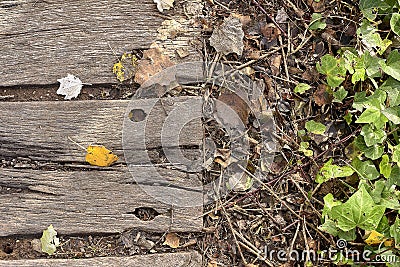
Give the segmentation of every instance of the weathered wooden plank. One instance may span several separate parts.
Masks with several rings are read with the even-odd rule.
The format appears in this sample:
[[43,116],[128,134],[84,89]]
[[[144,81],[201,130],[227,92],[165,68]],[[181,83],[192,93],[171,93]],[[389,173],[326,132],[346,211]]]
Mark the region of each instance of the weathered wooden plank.
[[157,36],[157,29],[163,20],[159,15],[156,6],[152,0],[128,1],[107,0],[57,1],[13,0],[15,1],[0,1],[0,41],[1,47],[0,64],[8,67],[0,69],[0,86],[7,86],[21,84],[54,84],[60,78],[71,72],[79,77],[86,83],[115,83],[116,80],[112,73],[112,67],[115,62],[117,55],[137,49],[147,49]]
[[106,266],[104,267],[115,266],[136,266],[151,267],[155,266],[172,267],[180,266],[181,267],[198,267],[202,266],[202,260],[201,256],[198,252],[192,251],[194,252],[183,252],[164,254],[141,255],[126,257],[101,257],[85,259],[46,259],[26,260],[4,261],[0,261],[0,267],[12,266],[17,267],[30,267],[34,266],[47,267],[68,267],[72,266],[77,267],[99,267]]
[[[85,233],[116,233],[133,228],[156,232],[173,231],[199,231],[202,227],[202,211],[203,197],[201,189],[201,174],[187,174],[179,171],[160,168],[154,169],[143,167],[140,171],[137,167],[135,175],[146,178],[141,186],[137,185],[134,178],[127,170],[123,171],[51,171],[0,169],[0,186],[10,189],[0,191],[0,236],[5,236],[19,234],[36,234],[41,232],[51,224],[62,234]],[[160,214],[150,221],[142,221],[134,215],[135,208],[152,208]]]
[[[126,141],[129,145],[129,149],[143,151],[143,140],[146,140],[146,149],[160,148],[163,123],[167,116],[170,125],[180,125],[181,117],[175,115],[171,118],[168,114],[182,105],[189,101],[191,109],[187,111],[187,116],[198,117],[186,125],[179,134],[180,146],[201,146],[203,137],[202,123],[200,117],[202,110],[202,98],[179,97],[181,98],[163,98],[153,107],[155,100],[151,99],[140,99],[133,102],[127,101],[81,101],[59,102],[0,102],[0,108],[3,112],[0,116],[0,155],[11,157],[21,157],[54,162],[84,162],[85,152],[71,141],[68,137],[84,146],[92,144],[104,145],[118,155],[123,162],[124,153],[122,149],[122,133],[124,116],[130,116],[128,106],[137,109],[142,109],[147,114],[146,121],[134,122],[126,126],[131,128],[132,134],[128,136]],[[164,131],[162,139],[173,140],[178,133],[174,131]],[[130,157],[129,162],[139,164],[145,162],[140,156]],[[143,128],[145,127],[145,138]]]

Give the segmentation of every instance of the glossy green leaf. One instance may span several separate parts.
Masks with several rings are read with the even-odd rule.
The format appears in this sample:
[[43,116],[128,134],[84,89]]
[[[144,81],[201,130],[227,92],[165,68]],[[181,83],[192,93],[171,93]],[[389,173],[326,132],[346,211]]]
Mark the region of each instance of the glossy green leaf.
[[316,177],[315,181],[320,184],[329,180],[329,179],[341,177],[347,177],[353,174],[354,170],[350,167],[346,166],[340,166],[332,164],[333,159],[331,158],[323,165],[316,176]]
[[396,34],[400,36],[400,14],[398,13],[393,13],[391,18],[390,21],[390,26],[392,31]]
[[385,211],[385,206],[375,204],[372,198],[367,191],[363,185],[361,188],[348,199],[344,204],[333,207],[331,213],[331,218],[337,221],[337,227],[344,231],[349,231],[357,227],[366,230],[374,230],[379,223]]
[[391,165],[389,161],[389,156],[387,155],[383,155],[381,161],[379,165],[380,172],[385,178],[389,178],[391,173],[392,169]]
[[305,122],[305,127],[307,130],[308,131],[315,134],[321,134],[325,133],[326,129],[326,126],[324,124],[317,122],[313,120],[312,120]]
[[345,99],[348,94],[348,93],[347,89],[346,91],[342,85],[337,91],[333,92],[334,99],[333,102],[340,102],[340,103]]
[[344,59],[337,59],[334,57],[330,55],[324,55],[321,59],[321,63],[317,63],[316,67],[318,71],[319,72],[327,76],[327,82],[329,86],[333,87],[337,87],[344,81],[344,77],[346,73],[346,69],[344,63]]
[[390,233],[391,237],[393,237],[395,241],[395,247],[398,249],[400,249],[400,218],[398,217],[397,217],[394,223],[390,228]]
[[369,124],[362,126],[361,135],[365,137],[364,138],[365,143],[368,147],[373,146],[373,145],[382,143],[386,138],[386,133],[384,130],[376,128],[376,127],[370,124]]
[[383,71],[387,74],[391,76],[395,79],[398,80],[400,80],[400,53],[397,51],[399,50],[392,50],[392,51],[387,58],[386,62],[381,62],[380,64]]
[[400,105],[400,81],[398,81],[395,79],[391,77],[389,77],[382,85],[380,88],[382,90],[386,92],[389,101],[389,105],[390,107],[394,107]]
[[390,107],[383,110],[382,111],[382,112],[388,120],[394,123],[395,124],[400,124],[400,107],[398,106],[394,107]]
[[322,14],[318,13],[313,13],[312,16],[311,21],[309,26],[309,30],[312,30],[325,29],[326,25],[325,20],[323,18]]
[[375,182],[374,187],[370,194],[376,204],[382,205],[389,209],[398,210],[400,209],[399,201],[397,197],[396,192],[394,188],[387,188],[386,186],[386,182],[383,180],[379,180]]
[[302,94],[309,90],[312,87],[309,85],[304,83],[300,83],[295,87],[294,91],[295,93],[299,93]]
[[361,179],[373,180],[378,178],[380,175],[375,166],[371,160],[363,161],[357,158],[355,158],[354,160],[353,158],[352,164],[351,164],[356,171],[358,175],[359,175]]

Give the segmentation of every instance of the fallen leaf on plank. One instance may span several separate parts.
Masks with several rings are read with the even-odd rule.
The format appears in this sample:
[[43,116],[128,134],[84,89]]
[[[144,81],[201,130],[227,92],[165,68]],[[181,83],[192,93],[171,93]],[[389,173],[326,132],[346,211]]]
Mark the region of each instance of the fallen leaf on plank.
[[157,9],[161,12],[162,12],[165,10],[163,9],[168,10],[173,7],[174,0],[153,0],[157,5]]
[[136,56],[129,53],[124,53],[118,61],[118,62],[114,64],[113,68],[113,72],[116,76],[117,79],[121,82],[131,79],[135,74],[135,72],[137,64],[137,60]]
[[65,95],[65,99],[68,100],[75,98],[79,95],[83,86],[83,84],[81,80],[77,77],[73,75],[69,74],[67,74],[67,76],[61,79],[56,80],[60,83],[60,84],[59,88],[56,93],[61,95]]
[[97,146],[94,145],[90,146],[86,149],[87,153],[85,159],[88,163],[95,166],[106,167],[110,166],[111,165],[118,160],[118,156],[114,155],[110,150],[103,146]]
[[160,72],[164,69],[168,67],[175,65],[170,59],[168,55],[164,55],[161,49],[157,47],[146,50],[143,53],[143,57],[138,63],[134,80],[141,85],[145,82],[151,77]]

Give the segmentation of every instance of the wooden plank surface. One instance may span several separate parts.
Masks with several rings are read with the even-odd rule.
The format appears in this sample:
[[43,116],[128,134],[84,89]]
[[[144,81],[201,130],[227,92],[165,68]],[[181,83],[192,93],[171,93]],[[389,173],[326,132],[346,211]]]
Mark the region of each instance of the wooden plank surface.
[[[11,157],[23,157],[38,160],[53,162],[84,162],[84,151],[72,142],[69,138],[86,147],[91,144],[104,145],[123,159],[124,154],[122,150],[122,133],[124,116],[128,116],[127,111],[129,101],[121,100],[110,101],[29,102],[0,102],[2,113],[0,117],[0,155]],[[133,132],[129,141],[130,148],[138,150],[142,148],[141,142],[145,139],[147,148],[152,149],[161,147],[161,130],[163,123],[169,112],[173,110],[181,103],[185,103],[189,98],[184,97],[180,98],[166,98],[153,107],[154,100],[140,99],[129,105],[143,110],[148,114],[146,125],[146,138],[142,134],[141,128],[145,122],[131,123],[137,131]],[[180,133],[181,146],[198,146],[202,145],[203,133],[202,124],[200,118],[195,121],[190,122]],[[194,98],[191,112],[200,116],[202,111],[202,98]],[[141,158],[131,158],[130,163],[140,163]],[[174,138],[175,132],[167,133],[173,136],[164,136],[164,138]]]
[[202,259],[200,253],[193,251],[195,252],[183,252],[164,254],[141,255],[126,257],[101,257],[85,259],[46,259],[26,260],[4,261],[0,261],[0,267],[12,266],[17,267],[29,267],[33,266],[48,267],[71,267],[69,266],[80,267],[125,266],[133,266],[152,267],[156,266],[169,267],[202,267]]
[[[0,186],[10,189],[0,190],[0,236],[4,236],[20,234],[39,234],[52,223],[60,234],[99,233],[116,233],[133,228],[156,232],[175,231],[200,231],[202,227],[202,192],[187,190],[178,186],[164,184],[160,185],[151,185],[153,178],[157,180],[157,173],[152,172],[145,168],[142,173],[135,174],[145,176],[149,182],[148,189],[137,185],[134,179],[127,170],[119,172],[113,171],[71,171],[67,172],[59,171],[22,170],[0,169]],[[196,174],[187,174],[174,170],[159,169],[159,173],[164,177],[177,180],[183,183],[200,183],[200,176]],[[150,221],[142,221],[134,215],[135,208],[154,208],[160,214]],[[180,199],[185,198],[188,203],[197,204],[197,207],[180,207],[163,203],[163,199],[167,201],[173,196]],[[152,195],[148,195],[143,189],[152,190]]]
[[[153,99],[142,99],[131,102],[125,101],[81,101],[59,102],[4,102],[0,104],[2,112],[0,119],[0,156],[10,159],[23,158],[41,162],[38,170],[30,167],[20,169],[0,168],[0,236],[41,233],[50,223],[62,234],[83,233],[114,233],[133,228],[159,232],[170,231],[199,231],[202,227],[202,206],[203,202],[201,173],[183,168],[173,168],[168,164],[152,165],[149,159],[156,162],[161,159],[158,151],[161,147],[160,132],[163,124],[175,108],[189,99],[192,107],[191,111],[196,119],[191,121],[180,133],[183,144],[188,147],[183,153],[190,158],[202,158],[201,147],[203,136],[201,117],[202,99],[194,97],[161,99],[152,109],[148,110],[155,103]],[[68,136],[85,146],[96,143],[107,146],[121,158],[118,164],[108,168],[93,167],[84,162],[85,151],[70,141]],[[128,164],[131,168],[129,172],[125,161],[121,141],[124,116],[128,115],[131,106],[143,110],[147,113],[147,123],[128,121],[137,129],[146,127],[146,138],[139,134],[144,131],[131,132],[132,150],[126,155],[131,155]],[[134,215],[135,208],[152,208],[160,214],[152,221],[142,221]],[[172,124],[180,125],[183,116],[172,116]],[[172,151],[180,151],[180,144],[171,144]],[[53,163],[54,171],[46,171],[47,163]],[[141,146],[134,146],[146,139],[146,150]],[[178,133],[166,132],[167,139]]]
[[163,20],[160,16],[155,3],[151,0],[128,1],[106,0],[88,0],[62,1],[52,0],[46,1],[24,0],[0,1],[0,64],[8,67],[0,69],[0,86],[9,86],[21,84],[54,84],[69,72],[79,77],[84,83],[115,83],[116,80],[112,72],[112,66],[116,62],[116,58],[124,52],[129,52],[135,49],[147,49],[157,36],[157,29],[161,24]]

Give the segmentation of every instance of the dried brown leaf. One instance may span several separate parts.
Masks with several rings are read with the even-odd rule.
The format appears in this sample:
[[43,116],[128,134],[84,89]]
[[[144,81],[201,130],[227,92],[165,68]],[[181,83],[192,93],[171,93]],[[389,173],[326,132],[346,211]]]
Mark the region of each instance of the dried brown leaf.
[[226,55],[231,53],[235,53],[238,55],[242,55],[244,46],[243,42],[244,34],[241,21],[235,17],[231,16],[227,18],[226,17],[223,23],[215,28],[211,36],[210,41],[211,46],[215,48],[217,52]]
[[164,69],[168,67],[173,66],[174,64],[167,55],[164,55],[161,49],[156,47],[157,48],[152,48],[147,50],[143,52],[143,58],[140,60],[138,62],[135,76],[134,81],[142,85],[145,82],[151,77],[160,72]]
[[260,30],[260,31],[265,38],[266,38],[267,42],[270,42],[278,38],[281,33],[279,29],[272,23],[267,23],[261,27]]
[[270,65],[271,71],[274,76],[278,76],[280,73],[280,66],[282,62],[282,55],[278,54],[279,55],[272,56],[270,60]]
[[234,93],[229,91],[224,91],[218,98],[218,100],[224,103],[234,110],[244,124],[246,125],[248,121],[248,117],[250,112],[250,108],[247,104],[241,97]]
[[172,248],[178,248],[179,246],[180,238],[174,233],[168,233],[165,238],[163,245],[167,245]]
[[315,92],[314,91],[313,98],[315,103],[319,106],[323,106],[323,105],[331,103],[332,99],[332,96],[328,93],[326,89],[326,85],[322,84],[321,85],[320,84]]

